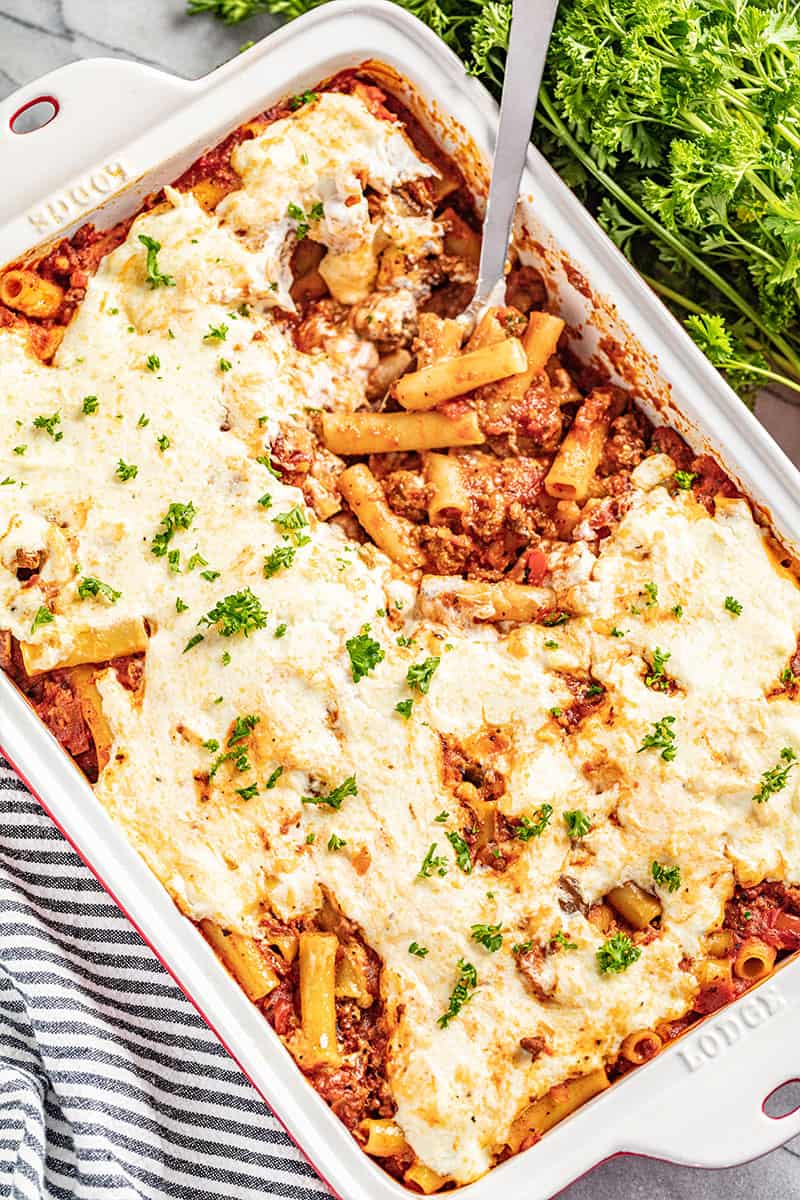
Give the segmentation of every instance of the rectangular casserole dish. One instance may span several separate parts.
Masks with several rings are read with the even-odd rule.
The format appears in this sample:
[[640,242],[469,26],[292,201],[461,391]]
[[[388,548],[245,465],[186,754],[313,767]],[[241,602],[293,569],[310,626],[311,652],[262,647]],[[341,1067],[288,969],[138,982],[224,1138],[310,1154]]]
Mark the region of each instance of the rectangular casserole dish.
[[[482,170],[472,144],[485,156],[490,150],[496,111],[490,99],[431,34],[390,4],[344,3],[324,7],[198,83],[184,83],[129,64],[98,61],[64,68],[0,106],[0,155],[14,183],[5,192],[7,226],[0,237],[0,262],[85,221],[90,214],[105,225],[136,209],[146,192],[172,179],[202,151],[255,111],[344,67],[365,62],[397,92],[409,80],[409,100],[461,164],[479,194]],[[773,1122],[760,1109],[766,1096],[793,1074],[782,1044],[788,1036],[800,987],[797,964],[788,964],[774,979],[693,1031],[650,1065],[571,1117],[534,1150],[506,1163],[467,1189],[477,1197],[503,1187],[513,1195],[548,1196],[604,1157],[633,1150],[698,1165],[729,1165],[769,1150],[800,1130],[798,1114]],[[0,681],[0,745],[98,877],[133,921],[335,1191],[350,1198],[408,1194],[366,1158],[304,1080],[258,1016],[106,815],[81,777],[3,677]],[[785,540],[797,544],[800,522],[794,469],[533,150],[524,184],[525,218],[568,322],[579,332],[582,354],[602,353],[602,338],[626,344],[627,375],[652,414],[666,415],[696,446],[716,450]],[[16,112],[39,96],[52,96],[59,108],[56,121],[30,137],[15,136],[8,128]],[[76,163],[69,133],[90,119],[102,91],[104,104]],[[42,197],[33,181],[43,159],[51,170],[55,190]],[[266,93],[261,82],[268,54],[271,88]],[[92,212],[103,196],[110,196],[100,215]],[[154,131],[142,129],[164,115]],[[527,1179],[535,1164],[536,1185]]]

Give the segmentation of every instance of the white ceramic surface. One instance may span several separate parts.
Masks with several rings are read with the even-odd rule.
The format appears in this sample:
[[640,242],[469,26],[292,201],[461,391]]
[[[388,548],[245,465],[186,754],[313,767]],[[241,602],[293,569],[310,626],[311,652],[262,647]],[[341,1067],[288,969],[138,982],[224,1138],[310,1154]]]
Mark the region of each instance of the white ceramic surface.
[[[61,216],[79,223],[98,200],[126,182],[106,220],[133,208],[152,184],[171,178],[218,135],[278,96],[298,90],[340,67],[374,55],[404,71],[423,93],[432,89],[443,111],[455,111],[484,153],[490,147],[496,112],[488,97],[430,33],[381,0],[340,1],[291,26],[204,79],[191,83],[110,61],[78,64],[40,81],[0,105],[0,158],[6,226],[0,233],[0,262],[61,228]],[[721,1166],[753,1158],[800,1132],[800,1112],[774,1122],[760,1111],[764,1098],[798,1068],[791,1052],[800,994],[799,962],[575,1115],[530,1152],[511,1161],[465,1191],[477,1197],[546,1197],[610,1154],[632,1151],[687,1163]],[[408,1195],[363,1156],[323,1103],[310,1092],[285,1051],[102,811],[88,786],[4,678],[0,682],[0,732],[4,750],[174,974],[336,1191],[352,1200]],[[727,462],[772,512],[785,535],[800,542],[800,492],[797,473],[536,154],[531,153],[525,189],[535,197],[533,217],[544,236],[563,245],[600,294],[614,294],[622,318],[657,359],[681,409],[695,426],[695,437],[724,447]],[[49,128],[23,138],[8,134],[8,120],[22,103],[41,94],[54,95],[62,109]],[[571,316],[583,315],[584,302],[564,276],[558,281],[563,304]],[[41,181],[41,161],[48,162],[47,183]]]

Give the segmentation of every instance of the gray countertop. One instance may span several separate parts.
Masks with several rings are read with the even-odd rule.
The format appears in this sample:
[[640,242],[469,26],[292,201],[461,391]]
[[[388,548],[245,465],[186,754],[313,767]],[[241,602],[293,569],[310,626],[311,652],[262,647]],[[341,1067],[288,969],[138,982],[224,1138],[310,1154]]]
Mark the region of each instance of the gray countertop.
[[[186,18],[183,0],[5,0],[0,0],[0,98],[45,72],[76,59],[93,56],[116,56],[136,59],[194,78],[235,55],[244,42],[265,36],[277,23],[269,17],[259,17],[239,26],[227,27],[206,17]],[[632,1157],[621,1157],[603,1164],[562,1193],[562,1200],[788,1200],[800,1196],[800,1138],[758,1162],[727,1170],[705,1172]],[[794,460],[800,464],[800,411],[768,395],[759,400],[756,412]]]

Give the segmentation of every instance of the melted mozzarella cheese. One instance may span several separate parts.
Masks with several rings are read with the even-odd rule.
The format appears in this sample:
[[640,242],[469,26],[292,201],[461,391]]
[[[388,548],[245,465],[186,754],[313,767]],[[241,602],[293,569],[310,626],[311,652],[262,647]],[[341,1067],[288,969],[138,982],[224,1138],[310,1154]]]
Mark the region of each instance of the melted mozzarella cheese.
[[[307,407],[353,409],[364,402],[364,372],[351,371],[352,349],[301,354],[268,309],[288,295],[287,206],[325,204],[320,239],[339,254],[373,236],[363,186],[385,191],[432,173],[403,135],[349,96],[325,95],[234,152],[242,184],[209,216],[188,196],[169,191],[167,206],[137,218],[124,243],[104,260],[51,368],[32,360],[15,334],[0,337],[1,474],[14,481],[0,488],[0,627],[45,646],[56,664],[81,632],[144,616],[151,630],[143,696],[134,699],[109,669],[99,683],[115,746],[95,792],[186,913],[256,936],[269,909],[284,918],[313,912],[329,890],[383,960],[382,991],[391,1037],[387,1074],[405,1136],[425,1164],[463,1184],[488,1170],[521,1106],[553,1085],[614,1058],[626,1033],[685,1013],[699,984],[683,960],[699,953],[703,934],[718,924],[736,879],[800,878],[799,772],[764,806],[752,802],[761,777],[788,745],[800,752],[798,706],[769,693],[793,650],[800,622],[800,590],[777,564],[745,503],[725,503],[714,520],[684,492],[674,497],[644,470],[629,513],[595,558],[584,546],[562,558],[555,602],[582,614],[560,629],[444,629],[415,610],[416,591],[374,547],[349,545],[342,531],[306,513],[308,540],[289,567],[265,578],[264,559],[285,542],[273,518],[304,502],[256,460],[279,429],[304,422]],[[445,835],[458,829],[458,805],[443,781],[441,737],[476,738],[489,729],[505,735],[503,813],[517,818],[552,804],[552,822],[504,872],[459,869]],[[662,930],[625,974],[600,976],[595,955],[602,938],[580,911],[564,910],[563,876],[589,905],[625,878],[652,889],[651,862],[680,863],[683,887],[663,896]],[[223,597],[247,586],[268,613],[267,626],[244,639],[198,623]],[[549,713],[571,702],[565,675],[590,673],[606,687],[607,700],[568,736]],[[562,929],[578,947],[547,956],[539,995],[527,986],[510,948],[529,939],[545,946]],[[212,750],[244,713],[260,717],[248,738],[248,769],[225,762],[208,781]],[[180,555],[174,569],[150,547],[170,504],[192,502],[197,516],[169,542]],[[355,684],[345,643],[368,623],[386,657]],[[477,969],[478,989],[446,1029],[439,1028],[463,957]],[[415,693],[412,719],[404,721],[394,706],[411,695],[405,673],[429,655],[441,659],[426,696]],[[657,720],[674,714],[677,757],[668,763],[641,742]],[[313,788],[328,790],[353,774],[359,790],[336,812],[301,803]],[[21,585],[14,573],[16,550],[46,550],[48,561],[37,583]],[[141,234],[161,242],[159,265],[176,286],[148,287]],[[675,691],[663,694],[643,682],[656,647],[665,652]],[[423,222],[400,229],[394,203],[383,236],[431,241],[439,232]],[[76,594],[80,577],[97,577],[121,593],[117,603]],[[490,953],[469,936],[476,923],[501,924],[504,944]],[[588,837],[571,843],[562,814],[580,807],[593,821]],[[417,877],[431,844],[447,863],[446,876]],[[401,646],[386,614],[402,605],[411,646]],[[531,1062],[519,1039],[543,1036],[550,1052]],[[56,619],[32,633],[35,614],[47,602]],[[33,421],[58,413],[57,439]],[[127,483],[116,475],[119,460],[139,468]],[[336,854],[326,850],[332,832],[348,844]],[[743,605],[738,618],[724,608],[729,593]],[[429,948],[424,959],[408,954],[412,940]],[[97,396],[97,413],[83,414],[85,396]],[[219,576],[204,579],[194,554]],[[256,783],[258,793],[247,800],[236,790]]]

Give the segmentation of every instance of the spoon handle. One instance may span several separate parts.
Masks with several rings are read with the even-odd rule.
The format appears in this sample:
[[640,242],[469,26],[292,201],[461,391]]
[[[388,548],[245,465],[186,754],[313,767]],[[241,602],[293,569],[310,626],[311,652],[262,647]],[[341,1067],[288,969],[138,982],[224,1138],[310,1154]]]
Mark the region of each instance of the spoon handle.
[[503,277],[513,220],[551,34],[559,0],[514,0],[499,124],[485,221],[476,295],[476,301],[485,302],[495,286]]

